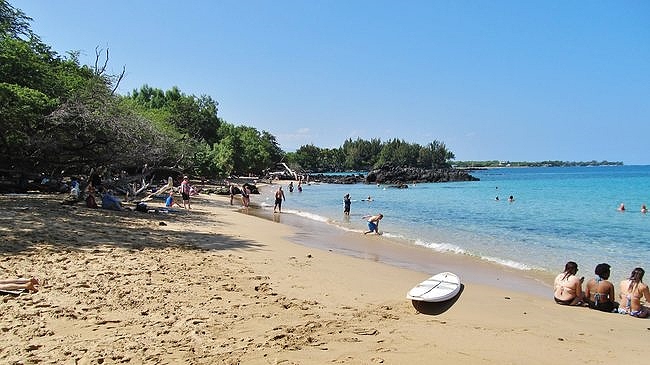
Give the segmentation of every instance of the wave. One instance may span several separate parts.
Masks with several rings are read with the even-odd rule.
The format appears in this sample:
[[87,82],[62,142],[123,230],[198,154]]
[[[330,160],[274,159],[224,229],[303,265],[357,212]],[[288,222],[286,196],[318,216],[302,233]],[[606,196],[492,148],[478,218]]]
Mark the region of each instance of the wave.
[[516,261],[487,256],[481,256],[481,259],[504,266],[524,271],[537,270],[541,270],[540,268],[536,268]]
[[415,244],[421,246],[431,249],[438,252],[449,252],[457,254],[468,254],[468,252],[462,248],[456,245],[448,243],[440,243],[426,242],[419,239],[415,239]]
[[308,212],[298,210],[294,210],[288,209],[290,210],[284,210],[285,213],[288,213],[296,215],[305,218],[319,222],[328,223],[332,223],[332,221],[328,218],[324,216]]

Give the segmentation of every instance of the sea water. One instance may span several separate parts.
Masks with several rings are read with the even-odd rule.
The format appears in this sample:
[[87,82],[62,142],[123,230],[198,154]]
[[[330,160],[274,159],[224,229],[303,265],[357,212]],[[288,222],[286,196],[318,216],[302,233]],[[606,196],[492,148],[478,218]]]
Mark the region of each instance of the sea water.
[[[642,204],[650,204],[650,166],[603,166],[589,167],[498,168],[471,171],[481,181],[467,182],[409,184],[408,188],[397,189],[388,185],[366,184],[341,185],[312,183],[303,185],[303,192],[289,191],[284,183],[286,199],[283,205],[283,214],[294,214],[344,230],[363,232],[367,229],[365,215],[384,214],[380,229],[384,236],[437,251],[471,256],[500,265],[521,270],[536,270],[560,272],[568,260],[577,261],[584,275],[588,275],[597,263],[606,262],[612,266],[613,278],[623,278],[637,265],[650,270],[650,213],[644,214],[640,212]],[[259,197],[263,209],[273,209],[273,187]],[[343,196],[348,193],[352,196],[351,216],[343,215]],[[626,205],[626,212],[617,209],[622,202]]]

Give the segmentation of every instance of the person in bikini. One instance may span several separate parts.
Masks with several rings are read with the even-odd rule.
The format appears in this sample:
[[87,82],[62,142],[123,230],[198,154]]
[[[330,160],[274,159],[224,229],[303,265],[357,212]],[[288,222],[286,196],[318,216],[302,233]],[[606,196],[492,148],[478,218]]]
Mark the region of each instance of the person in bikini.
[[601,263],[596,266],[595,271],[595,277],[588,281],[585,288],[585,298],[590,308],[606,312],[612,312],[618,309],[618,303],[614,302],[615,294],[614,285],[608,280],[611,272],[610,270],[611,266],[606,263]]
[[619,313],[628,314],[635,317],[642,318],[647,318],[650,314],[650,308],[641,304],[641,299],[645,298],[646,305],[650,300],[650,291],[648,285],[642,282],[645,271],[639,267],[633,270],[629,278],[620,282],[620,298],[622,306],[619,309]]
[[578,306],[583,304],[582,282],[584,281],[584,277],[580,278],[576,276],[578,269],[577,263],[570,261],[566,263],[564,271],[562,273],[558,274],[554,281],[554,298],[556,303],[563,305]]

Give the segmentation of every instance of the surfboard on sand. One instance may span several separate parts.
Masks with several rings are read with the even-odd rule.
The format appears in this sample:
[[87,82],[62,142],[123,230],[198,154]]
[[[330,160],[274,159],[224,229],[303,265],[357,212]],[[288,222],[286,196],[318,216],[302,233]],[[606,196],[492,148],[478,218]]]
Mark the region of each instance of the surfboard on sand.
[[410,290],[407,294],[407,299],[418,301],[433,302],[441,302],[451,299],[457,295],[461,288],[460,279],[458,276],[450,272],[444,272],[435,275],[420,283]]

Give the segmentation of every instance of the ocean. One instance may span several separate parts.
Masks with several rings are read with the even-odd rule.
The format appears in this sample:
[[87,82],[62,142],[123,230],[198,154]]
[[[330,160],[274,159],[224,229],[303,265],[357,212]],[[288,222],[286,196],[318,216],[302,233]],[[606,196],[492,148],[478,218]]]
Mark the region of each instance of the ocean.
[[[603,166],[593,167],[497,168],[471,172],[481,181],[468,182],[410,184],[405,190],[383,185],[354,184],[350,185],[312,183],[304,186],[303,191],[290,193],[284,183],[286,199],[283,205],[283,214],[290,214],[348,231],[362,232],[368,228],[362,216],[381,213],[385,216],[380,225],[383,236],[411,245],[418,245],[433,251],[469,256],[491,263],[522,271],[561,272],[567,260],[577,261],[584,275],[591,273],[596,264],[606,262],[612,266],[612,279],[626,278],[634,267],[650,268],[650,213],[641,213],[641,204],[650,204],[650,166]],[[274,187],[270,187],[255,198],[264,210],[272,210]],[[347,192],[352,196],[351,216],[343,216],[343,197]],[[622,202],[627,208],[624,213],[617,209]],[[515,201],[509,202],[508,196],[513,196]]]

